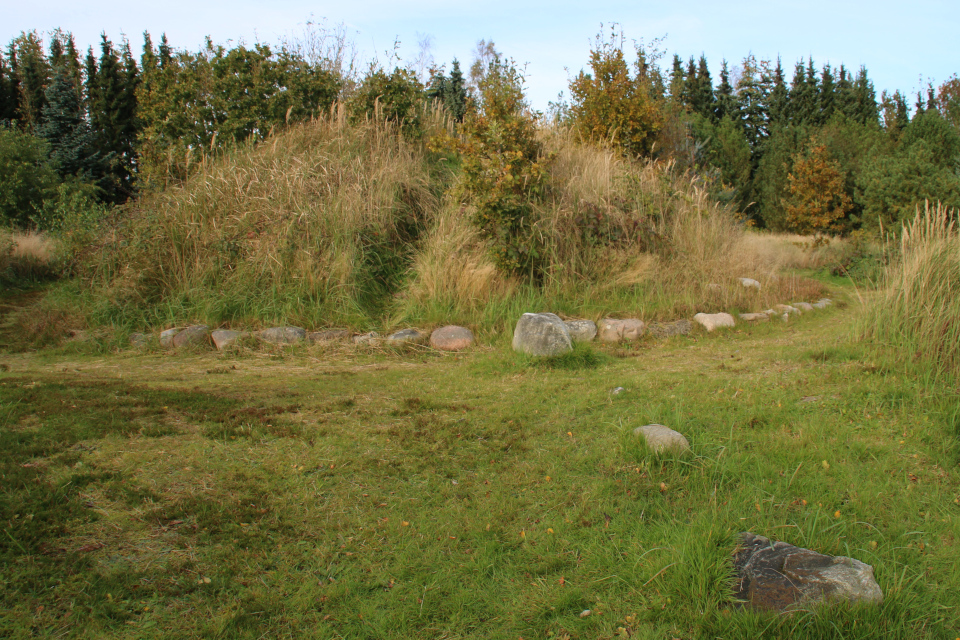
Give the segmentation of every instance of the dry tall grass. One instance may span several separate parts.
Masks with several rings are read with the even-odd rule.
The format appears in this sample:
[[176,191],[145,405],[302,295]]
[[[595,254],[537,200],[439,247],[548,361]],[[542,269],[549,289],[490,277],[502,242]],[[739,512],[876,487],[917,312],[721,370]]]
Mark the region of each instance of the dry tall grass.
[[918,210],[915,219],[903,228],[894,255],[885,272],[880,295],[869,301],[859,331],[861,339],[873,342],[882,351],[891,352],[898,361],[912,364],[934,381],[960,377],[960,236],[955,225],[957,214],[938,203],[933,207],[926,203],[923,211]]
[[57,252],[55,240],[46,234],[33,231],[12,231],[0,228],[0,277],[5,275],[14,280],[37,280],[53,277],[56,273]]

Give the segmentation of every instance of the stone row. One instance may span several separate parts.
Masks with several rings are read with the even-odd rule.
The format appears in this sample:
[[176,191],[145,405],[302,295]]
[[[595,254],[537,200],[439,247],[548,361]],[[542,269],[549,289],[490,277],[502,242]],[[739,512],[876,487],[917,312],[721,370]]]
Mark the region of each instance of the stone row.
[[[613,343],[638,340],[647,332],[656,337],[689,334],[693,325],[688,319],[669,323],[655,323],[648,326],[640,319],[604,319],[598,325],[589,320],[575,320],[565,321],[553,313],[524,313],[516,324],[512,344],[515,351],[541,357],[557,356],[572,351],[574,343],[591,341],[597,339],[602,342]],[[749,322],[766,321],[777,315],[787,322],[790,315],[825,308],[832,302],[825,298],[815,303],[798,302],[791,305],[778,305],[774,308],[760,313],[750,313],[738,314],[741,320]],[[692,320],[709,331],[725,327],[734,327],[736,322],[733,316],[727,313],[697,313]]]

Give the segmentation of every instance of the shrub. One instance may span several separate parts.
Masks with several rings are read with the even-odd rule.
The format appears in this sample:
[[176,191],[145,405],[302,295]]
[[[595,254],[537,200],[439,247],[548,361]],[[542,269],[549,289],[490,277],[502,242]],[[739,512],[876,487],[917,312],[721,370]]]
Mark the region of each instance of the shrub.
[[48,147],[43,141],[31,135],[9,127],[0,127],[0,225],[13,225],[24,228],[32,224],[34,219],[42,213],[45,201],[54,196],[60,178],[48,162]]

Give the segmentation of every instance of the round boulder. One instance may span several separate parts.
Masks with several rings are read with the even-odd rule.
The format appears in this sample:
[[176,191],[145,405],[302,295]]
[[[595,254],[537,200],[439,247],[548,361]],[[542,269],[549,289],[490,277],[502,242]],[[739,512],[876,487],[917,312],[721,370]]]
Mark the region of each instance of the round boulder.
[[237,342],[246,333],[232,330],[214,330],[210,335],[215,347],[221,352]]
[[572,340],[566,324],[557,315],[550,313],[524,313],[516,324],[512,345],[515,351],[536,356],[546,357],[557,356],[572,351]]
[[634,433],[638,436],[643,437],[647,445],[653,452],[658,453],[669,451],[682,452],[688,450],[690,446],[687,438],[680,433],[663,425],[657,424],[651,424],[635,428]]
[[437,329],[433,331],[430,337],[430,346],[436,349],[446,351],[458,351],[468,348],[474,344],[474,336],[471,330],[464,327],[453,325],[449,325]]
[[702,325],[708,331],[713,331],[718,328],[727,327],[735,327],[735,321],[733,316],[727,313],[719,313],[711,314],[699,313],[694,316],[694,321]]

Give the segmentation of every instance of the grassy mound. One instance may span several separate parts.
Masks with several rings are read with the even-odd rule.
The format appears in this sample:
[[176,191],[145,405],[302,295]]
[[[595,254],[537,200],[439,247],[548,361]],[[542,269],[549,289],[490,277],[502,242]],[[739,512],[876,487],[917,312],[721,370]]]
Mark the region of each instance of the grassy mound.
[[[780,302],[820,296],[820,284],[779,274],[780,263],[752,242],[732,212],[715,203],[697,177],[675,173],[670,165],[632,161],[605,149],[581,144],[564,131],[541,131],[549,177],[547,192],[535,205],[535,227],[547,256],[546,278],[535,286],[497,271],[458,186],[458,156],[429,150],[430,136],[448,126],[441,113],[426,114],[424,140],[409,140],[388,122],[351,123],[341,111],[328,116],[290,128],[257,145],[247,145],[203,161],[199,172],[183,185],[143,197],[88,253],[83,271],[87,284],[84,305],[93,323],[145,327],[194,321],[251,328],[279,322],[315,327],[345,324],[358,327],[458,322],[498,332],[524,311],[545,309],[578,316],[629,315],[655,321],[723,309],[755,310]],[[758,278],[765,286],[760,294],[737,285],[736,277]]]

